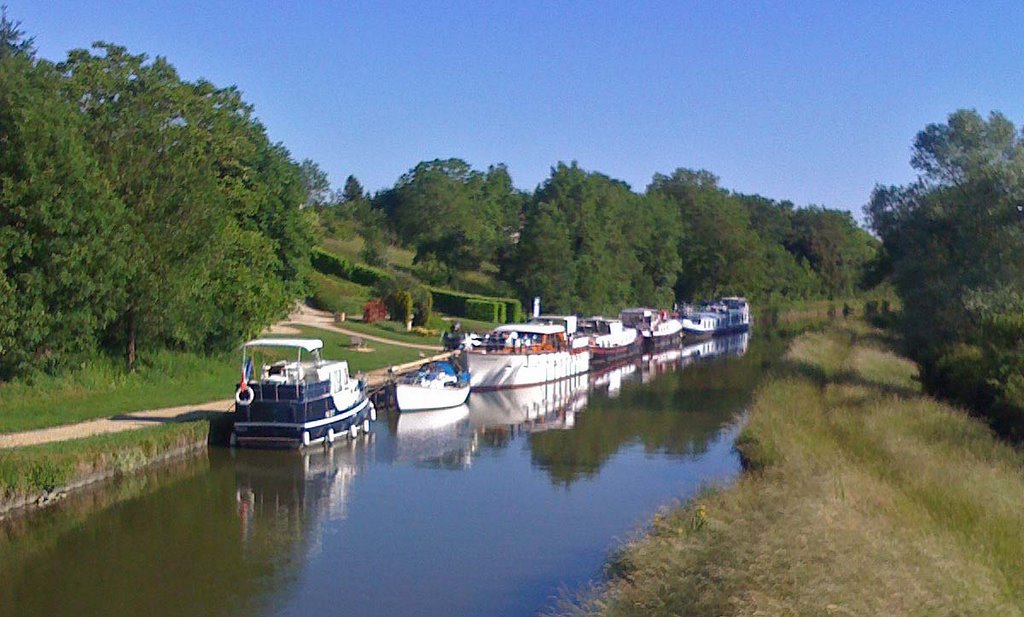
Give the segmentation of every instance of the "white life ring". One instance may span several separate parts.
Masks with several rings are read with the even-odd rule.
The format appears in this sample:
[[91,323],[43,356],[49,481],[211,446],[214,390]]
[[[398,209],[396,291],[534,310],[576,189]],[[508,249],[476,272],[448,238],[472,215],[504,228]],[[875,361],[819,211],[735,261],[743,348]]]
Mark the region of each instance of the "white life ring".
[[250,405],[253,401],[255,397],[255,393],[253,388],[247,388],[243,391],[250,393],[247,399],[243,400],[242,397],[243,390],[241,388],[237,388],[235,395],[235,402],[239,405],[246,406]]

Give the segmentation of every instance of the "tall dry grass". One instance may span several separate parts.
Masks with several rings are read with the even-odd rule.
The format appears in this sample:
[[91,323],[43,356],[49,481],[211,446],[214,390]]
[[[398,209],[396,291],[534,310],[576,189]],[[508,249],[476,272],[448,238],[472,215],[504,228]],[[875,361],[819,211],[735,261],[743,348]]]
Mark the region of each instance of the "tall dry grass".
[[986,426],[958,410],[918,394],[915,365],[888,350],[880,333],[854,321],[796,339],[788,353],[784,369],[761,388],[738,444],[750,469],[733,487],[703,495],[686,506],[657,516],[648,533],[623,547],[610,563],[611,580],[594,593],[560,608],[567,615],[1019,615],[1024,614],[1024,455],[994,438]]

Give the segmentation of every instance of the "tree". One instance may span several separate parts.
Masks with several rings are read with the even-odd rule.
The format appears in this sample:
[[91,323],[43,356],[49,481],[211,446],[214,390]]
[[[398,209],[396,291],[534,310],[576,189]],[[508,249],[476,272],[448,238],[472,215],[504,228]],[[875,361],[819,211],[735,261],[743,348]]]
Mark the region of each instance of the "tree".
[[357,178],[353,175],[349,175],[346,179],[341,197],[342,203],[351,203],[364,200],[366,197],[363,187]]
[[299,168],[306,194],[306,198],[304,202],[305,207],[315,207],[319,208],[324,207],[328,203],[330,196],[330,183],[327,174],[319,166],[316,162],[306,157],[299,165]]
[[73,106],[60,97],[60,77],[47,62],[33,65],[25,55],[17,54],[0,57],[0,152],[0,360],[0,380],[31,369],[51,369],[95,351],[100,332],[116,318],[124,296],[121,283],[129,274],[124,206],[110,190],[83,136],[83,123]]
[[20,56],[32,60],[35,56],[34,36],[27,37],[21,27],[21,21],[13,21],[9,18],[6,5],[0,5],[0,60],[13,56]]

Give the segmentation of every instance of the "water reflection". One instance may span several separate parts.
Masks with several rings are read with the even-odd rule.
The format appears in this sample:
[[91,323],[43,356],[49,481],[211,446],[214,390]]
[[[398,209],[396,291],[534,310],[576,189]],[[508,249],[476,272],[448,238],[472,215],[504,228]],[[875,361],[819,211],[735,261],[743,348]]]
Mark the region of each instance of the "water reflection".
[[448,409],[407,412],[398,415],[395,431],[394,461],[451,469],[461,469],[469,466],[477,449],[476,435],[469,426],[469,407],[464,404],[456,407]]
[[[252,615],[353,614],[368,615],[531,614],[545,606],[561,586],[575,587],[598,575],[609,547],[663,503],[688,496],[705,482],[731,477],[739,467],[732,447],[735,417],[744,409],[768,361],[780,354],[785,342],[760,335],[751,344],[745,334],[680,348],[559,384],[470,396],[469,404],[455,409],[388,415],[370,438],[299,452],[213,450],[193,470],[69,518],[47,514],[28,520],[15,536],[0,537],[0,615]],[[338,576],[339,572],[373,573],[359,576]]]
[[233,452],[236,483],[235,496],[243,546],[247,548],[261,544],[267,539],[258,536],[271,534],[299,538],[308,524],[344,519],[351,485],[357,475],[357,447],[372,448],[372,439],[364,439],[353,442],[340,442],[336,448],[311,448],[301,451],[256,452],[247,450]]

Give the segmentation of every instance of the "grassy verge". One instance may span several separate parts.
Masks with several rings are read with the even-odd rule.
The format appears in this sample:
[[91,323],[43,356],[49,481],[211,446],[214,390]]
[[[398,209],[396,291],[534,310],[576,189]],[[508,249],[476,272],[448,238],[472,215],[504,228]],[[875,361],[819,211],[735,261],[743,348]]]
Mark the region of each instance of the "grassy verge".
[[206,441],[210,423],[204,421],[161,424],[153,428],[121,432],[44,445],[0,450],[0,505],[64,487],[96,474],[125,473],[141,468],[163,454]]
[[[199,404],[231,397],[238,379],[240,355],[236,352],[210,356],[164,351],[143,355],[139,369],[129,374],[123,370],[119,359],[102,358],[59,376],[45,376],[4,384],[0,389],[0,433],[15,432],[73,423],[127,412],[181,405]],[[348,360],[352,371],[366,371],[416,360],[420,356],[417,350],[379,344],[368,345],[374,351],[358,352],[351,349],[349,337],[334,332],[301,326],[302,336],[322,339],[325,343],[324,358]]]
[[361,321],[347,321],[338,325],[343,328],[364,334],[376,336],[398,341],[426,345],[440,345],[440,332],[433,334],[419,334],[415,332],[407,332],[404,325],[390,321],[380,321],[368,324]]
[[343,312],[350,316],[362,316],[363,307],[372,295],[370,288],[338,277],[327,275],[315,271],[310,274],[313,290],[310,300],[315,307],[335,313]]
[[568,615],[756,615],[796,614],[1021,615],[1024,598],[1024,455],[994,438],[986,426],[961,411],[919,394],[914,364],[893,354],[879,332],[853,322],[835,324],[825,332],[802,335],[791,347],[784,370],[760,389],[738,444],[750,470],[732,487],[706,493],[686,506],[658,515],[648,533],[623,547],[611,562],[609,581],[598,593],[564,609]]

